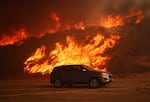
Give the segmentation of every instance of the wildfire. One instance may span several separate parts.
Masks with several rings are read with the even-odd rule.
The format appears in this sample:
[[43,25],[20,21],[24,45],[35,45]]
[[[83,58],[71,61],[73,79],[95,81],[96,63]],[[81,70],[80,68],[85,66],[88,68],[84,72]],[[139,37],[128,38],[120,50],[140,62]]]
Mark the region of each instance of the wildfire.
[[141,22],[143,20],[144,16],[142,15],[142,11],[140,10],[136,12],[131,12],[128,14],[124,16],[125,15],[118,15],[112,16],[114,15],[109,15],[105,18],[100,21],[100,26],[107,28],[115,27],[122,26],[124,25],[126,20],[130,18],[135,17],[135,24],[137,24]]
[[74,25],[74,28],[78,30],[84,30],[85,28],[84,22],[82,21],[80,21],[80,22]]
[[[54,12],[51,13],[51,17],[53,20],[55,24],[56,25],[52,28],[51,28],[48,30],[49,34],[53,34],[58,31],[63,31],[68,30],[68,31],[72,29],[80,30],[84,30],[92,24],[92,26],[99,27],[109,28],[114,27],[122,26],[126,24],[126,20],[131,19],[129,18],[134,18],[134,20],[135,24],[136,24],[140,23],[143,19],[144,18],[143,13],[141,10],[139,10],[135,12],[130,12],[126,15],[111,15],[113,14],[108,15],[102,19],[100,19],[100,23],[99,25],[95,24],[94,25],[91,21],[90,24],[88,24],[82,21],[82,20],[74,24],[61,24],[60,17]],[[28,38],[33,36],[31,33],[30,36],[27,36],[26,31],[25,29],[21,29],[19,30],[15,30],[10,33],[13,33],[9,35],[3,34],[2,35],[0,38],[0,46],[3,46],[15,44],[18,43],[16,44],[21,44],[23,40],[27,39]],[[35,36],[34,34],[34,37],[41,37],[45,36],[45,33],[40,33],[42,34],[38,34]]]
[[55,21],[56,25],[55,23],[55,28],[54,29],[50,29],[49,32],[50,33],[54,33],[60,29],[61,24],[60,23],[60,19],[55,12],[52,12],[51,14],[51,18]]
[[24,69],[30,73],[39,73],[46,74],[50,73],[54,66],[66,65],[71,64],[82,64],[90,66],[98,70],[106,71],[107,64],[111,57],[109,56],[103,56],[102,54],[110,48],[115,47],[113,46],[117,43],[115,42],[120,39],[120,36],[116,35],[111,35],[107,38],[101,34],[97,32],[96,36],[93,37],[93,39],[91,39],[89,43],[83,45],[76,42],[72,36],[67,36],[66,39],[67,46],[62,45],[59,41],[55,45],[55,49],[49,52],[50,53],[46,56],[45,57],[46,51],[46,47],[44,46],[42,46],[35,51],[32,56],[27,59],[24,64],[25,64],[25,68]]
[[[39,73],[46,74],[50,73],[55,66],[65,65],[72,64],[81,64],[90,66],[98,70],[105,71],[107,70],[107,66],[109,61],[112,57],[105,54],[107,51],[115,46],[117,41],[121,38],[118,34],[107,34],[107,36],[100,31],[97,30],[93,32],[89,31],[93,34],[90,35],[90,34],[85,37],[85,38],[83,42],[76,42],[75,37],[70,35],[66,37],[66,45],[62,44],[63,43],[57,42],[55,44],[55,48],[50,51],[46,51],[48,50],[47,46],[43,45],[35,50],[30,57],[28,57],[24,63],[24,70],[30,73]],[[144,17],[141,10],[138,11],[134,12],[130,12],[126,15],[111,15],[113,14],[108,15],[102,19],[98,20],[100,21],[98,25],[87,21],[86,23],[81,20],[75,24],[61,24],[60,18],[55,12],[51,13],[51,17],[55,23],[53,28],[49,29],[48,34],[54,34],[58,31],[62,32],[65,31],[69,32],[73,31],[72,29],[85,31],[88,32],[87,29],[92,24],[96,29],[100,27],[108,28],[115,27],[124,26],[131,17],[135,24],[136,24],[140,23],[143,19]],[[0,39],[0,46],[4,46],[16,43],[20,44],[23,40],[28,38],[30,36],[27,36],[25,29],[21,29],[19,30],[15,30],[12,35],[12,36],[3,35]],[[37,34],[36,37],[41,37],[45,36],[45,34]]]
[[14,30],[12,31],[13,35],[11,36],[10,36],[3,34],[1,38],[0,39],[0,46],[13,45],[11,44],[18,43],[18,41],[20,45],[21,42],[19,42],[27,38],[27,35],[25,29],[21,29],[19,30]]
[[[107,66],[111,57],[104,53],[108,52],[107,51],[115,46],[117,41],[121,38],[118,34],[110,34],[106,37],[103,33],[99,33],[98,31],[92,33],[96,34],[94,36],[90,35],[88,35],[89,37],[93,39],[84,39],[83,43],[76,42],[75,37],[71,36],[67,36],[66,39],[66,45],[59,43],[61,42],[57,42],[55,43],[55,47],[52,51],[47,51],[47,47],[43,45],[34,52],[24,63],[25,67],[24,68],[25,71],[31,73],[36,73],[49,74],[55,66],[65,65],[74,64],[81,64],[91,66],[91,67],[101,71],[107,71]],[[135,24],[136,24],[140,23],[143,19],[144,17],[141,10],[140,10],[136,12],[131,12],[126,15],[109,15],[101,20],[99,26],[106,28],[116,27],[120,26],[124,26],[129,18],[134,18],[134,20]],[[56,26],[54,30],[51,30],[55,32],[62,29],[59,28],[63,28],[60,23],[60,18],[56,15],[57,14],[53,12],[52,17],[56,23]],[[82,21],[78,22],[79,23],[74,24],[73,28],[77,30],[82,30],[86,31],[87,26],[90,26]],[[71,30],[72,26],[68,24],[66,24],[66,30]]]

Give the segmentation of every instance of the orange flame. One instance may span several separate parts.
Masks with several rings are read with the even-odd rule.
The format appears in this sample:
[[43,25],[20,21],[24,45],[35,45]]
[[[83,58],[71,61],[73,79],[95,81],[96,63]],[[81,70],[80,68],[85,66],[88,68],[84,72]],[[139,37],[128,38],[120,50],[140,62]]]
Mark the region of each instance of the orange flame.
[[[49,63],[46,61],[41,64],[39,64],[41,60],[42,59],[46,56],[45,51],[46,51],[46,47],[44,46],[39,47],[41,48],[37,48],[37,49],[33,54],[32,56],[27,59],[24,63],[26,65],[25,69],[26,67],[26,70],[30,71],[29,70],[33,73],[38,73],[39,72],[43,73],[47,72],[50,67],[51,69],[51,66],[47,64]],[[31,67],[33,68],[30,68],[32,64],[36,64],[33,66]]]
[[103,19],[100,23],[102,23],[100,25],[107,28],[115,27],[122,26],[125,24],[122,17],[120,16],[114,16],[114,17],[111,15],[107,16],[109,17]]
[[84,22],[82,21],[80,21],[80,22],[74,25],[74,28],[78,30],[84,30],[85,28]]
[[21,44],[21,41],[27,38],[27,35],[25,29],[22,29],[18,30],[17,31],[15,30],[14,29],[12,33],[14,34],[11,36],[3,34],[5,35],[2,35],[2,36],[0,40],[0,46],[4,46],[14,44],[16,43]]
[[[88,43],[84,44],[80,44],[76,42],[75,43],[74,37],[70,36],[67,36],[66,39],[67,46],[64,45],[59,42],[58,41],[55,45],[55,49],[51,51],[50,50],[48,55],[46,49],[44,45],[39,48],[38,47],[34,53],[28,58],[26,60],[24,63],[24,70],[30,73],[38,73],[47,74],[51,72],[53,68],[53,67],[62,65],[75,64],[82,64],[90,66],[95,69],[103,71],[107,71],[107,66],[108,62],[111,58],[111,56],[104,56],[104,53],[109,49],[114,47],[116,43],[120,38],[120,37],[121,36],[112,34],[108,37],[105,37],[103,34],[97,33]],[[106,17],[100,20],[100,25],[97,27],[101,26],[107,28],[122,26],[126,24],[126,20],[132,17],[134,18],[136,24],[140,23],[143,19],[145,17],[141,14],[144,13],[140,10],[136,12],[131,12],[126,15],[109,15]],[[86,28],[90,25],[86,24],[85,26],[85,22],[81,21],[75,24],[70,25],[66,25],[66,28],[62,27],[61,26],[60,19],[56,13],[52,13],[51,15],[52,19],[56,22],[54,29],[50,29],[49,32],[50,34],[62,30],[70,30],[75,28],[77,30],[86,30]],[[24,29],[22,29],[14,32],[16,33],[12,35],[14,36],[9,36],[3,35],[0,40],[0,46],[3,46],[11,44],[18,43],[20,44],[21,41],[29,37]],[[45,34],[41,34],[41,35],[37,37],[41,37]]]
[[[30,73],[38,73],[47,74],[51,72],[53,68],[53,67],[62,65],[75,64],[82,64],[90,66],[98,70],[105,71],[106,71],[107,63],[110,59],[112,57],[108,56],[102,56],[102,54],[110,48],[115,47],[113,46],[117,43],[115,42],[120,39],[120,36],[116,35],[109,35],[111,36],[107,38],[102,35],[103,34],[98,33],[88,44],[82,45],[75,42],[73,37],[71,36],[67,36],[66,39],[67,46],[65,46],[58,42],[54,45],[56,46],[54,50],[53,50],[49,53],[48,57],[45,56],[46,50],[45,52],[46,48],[45,46],[42,46],[35,51],[25,62],[24,64],[25,64],[24,70]],[[45,61],[42,61],[43,60]]]
[[60,23],[60,19],[57,15],[57,14],[53,12],[54,13],[51,13],[52,20],[53,19],[56,23],[56,25],[54,29],[50,29],[49,32],[50,33],[54,33],[60,29],[61,24]]
[[[60,17],[54,12],[51,13],[51,17],[54,21],[56,23],[54,27],[55,28],[51,28],[48,32],[50,33],[46,33],[47,34],[53,34],[58,31],[71,30],[71,29],[82,30],[86,30],[84,29],[92,25],[93,27],[93,25],[97,27],[98,26],[99,28],[99,26],[107,28],[122,26],[126,24],[126,20],[131,19],[129,18],[134,18],[135,24],[137,24],[141,22],[144,18],[143,12],[140,10],[139,10],[135,12],[131,12],[126,15],[109,15],[106,17],[102,19],[100,19],[100,23],[99,25],[95,24],[92,23],[94,22],[90,22],[90,24],[87,24],[87,22],[85,26],[85,22],[81,21],[75,24],[64,24],[62,25],[60,21]],[[11,36],[9,36],[5,34],[3,34],[0,38],[0,46],[3,46],[15,44],[17,43],[18,45],[22,43],[22,41],[28,38],[29,37],[31,37],[31,35],[29,36],[27,36],[25,29],[19,29],[21,30],[17,30],[13,31]],[[45,33],[40,33],[42,34],[37,34],[36,37],[41,37],[45,36],[45,34]]]
[[131,12],[124,16],[122,15],[112,16],[114,15],[109,15],[105,18],[100,21],[100,26],[107,28],[115,27],[122,26],[125,24],[125,20],[131,18],[132,17],[136,17],[135,24],[136,24],[140,23],[143,19],[145,17],[141,14],[144,13],[140,10],[136,12]]
[[[57,41],[55,44],[55,49],[51,51],[50,50],[48,55],[46,52],[46,46],[42,46],[35,51],[24,63],[25,67],[24,66],[24,70],[30,73],[42,73],[43,75],[46,74],[50,73],[55,66],[65,65],[72,64],[82,64],[86,65],[91,66],[91,67],[101,71],[107,71],[107,67],[108,63],[111,58],[111,56],[104,56],[104,53],[108,51],[106,50],[113,48],[118,40],[120,39],[120,36],[118,35],[112,34],[108,37],[105,37],[103,34],[97,33],[88,43],[84,44],[85,43],[80,44],[76,42],[75,43],[74,37],[70,36],[68,36],[66,37],[66,41],[67,45],[66,46]],[[140,10],[136,12],[131,12],[126,15],[120,15],[112,16],[114,15],[109,15],[105,18],[100,20],[100,26],[107,28],[122,26],[126,24],[126,20],[132,17],[134,18],[136,24],[140,23],[143,19],[144,17],[141,10]],[[59,30],[61,30],[60,18],[55,14],[57,13],[53,13],[52,16],[52,17],[56,23],[56,29],[52,30],[55,32]],[[73,28],[75,28],[77,30],[86,30],[86,27],[89,26],[88,24],[84,25],[86,24],[82,21],[81,21],[76,24],[74,24]],[[66,30],[71,30],[72,28],[72,26],[67,24],[66,26]]]
[[38,48],[33,55],[33,56],[30,57],[26,60],[25,65],[27,62],[38,61],[44,57],[45,55],[45,51],[46,47],[45,46],[41,46],[41,48]]
[[57,13],[52,13],[51,16],[56,23],[56,29],[59,29],[60,27],[60,18],[55,14]]
[[142,16],[140,16],[137,18],[135,23],[137,23],[135,24],[141,23],[141,22],[144,18],[143,14]]

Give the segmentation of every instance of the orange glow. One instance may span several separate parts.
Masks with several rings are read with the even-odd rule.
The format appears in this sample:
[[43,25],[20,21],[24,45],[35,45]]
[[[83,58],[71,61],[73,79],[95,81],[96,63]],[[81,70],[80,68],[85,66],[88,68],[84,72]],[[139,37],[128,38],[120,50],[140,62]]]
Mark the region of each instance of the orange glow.
[[59,30],[61,26],[60,21],[60,19],[55,12],[52,12],[51,15],[51,17],[55,22],[56,23],[55,28],[49,30],[49,33],[54,33]]
[[67,45],[66,46],[61,44],[62,43],[58,42],[55,45],[55,49],[49,52],[50,53],[46,56],[45,57],[46,50],[45,52],[46,48],[45,46],[42,46],[35,51],[25,62],[25,66],[24,70],[30,73],[38,73],[47,74],[51,72],[53,68],[53,67],[62,65],[75,64],[82,64],[90,66],[93,68],[95,68],[97,70],[106,71],[106,69],[108,61],[112,58],[109,56],[102,56],[108,49],[114,47],[114,46],[116,43],[116,41],[120,39],[120,36],[116,35],[111,35],[107,38],[101,34],[100,33],[96,33],[98,34],[92,38],[87,44],[83,45],[79,44],[76,42],[75,43],[74,37],[70,36],[68,36],[66,37],[66,41]]
[[112,16],[114,15],[109,15],[105,18],[103,18],[100,22],[100,26],[107,28],[115,27],[122,26],[124,25],[126,20],[130,18],[135,17],[136,18],[135,23],[136,24],[140,23],[143,19],[145,17],[141,14],[143,13],[140,9],[139,11],[133,12],[131,12],[126,15],[118,15]]
[[[72,64],[82,64],[87,65],[97,70],[103,71],[107,71],[107,67],[108,63],[111,58],[111,56],[105,55],[107,51],[115,46],[117,41],[120,39],[120,36],[116,34],[108,34],[107,37],[100,33],[96,31],[92,32],[94,30],[91,30],[92,34],[87,35],[84,40],[88,40],[87,41],[80,43],[75,41],[77,40],[72,36],[66,36],[66,45],[61,44],[60,42],[56,42],[55,44],[55,48],[50,51],[46,51],[48,50],[47,46],[42,45],[42,46],[38,48],[28,57],[24,63],[24,71],[31,73],[36,73],[49,74],[55,66],[65,65]],[[87,32],[89,32],[85,29],[92,25],[90,25],[91,23],[95,28],[102,27],[107,28],[124,26],[127,22],[126,21],[131,18],[132,18],[135,24],[136,24],[140,23],[143,19],[144,17],[141,10],[135,12],[131,12],[126,15],[113,15],[111,14],[99,20],[98,25],[97,23],[89,22],[90,23],[89,26],[86,20],[86,23],[81,20],[82,21],[74,23],[68,22],[71,24],[61,24],[60,20],[62,20],[57,14],[53,12],[51,15],[52,20],[53,18],[54,27],[50,28],[48,32],[50,32],[47,34],[55,34],[55,32],[59,31],[61,32],[67,30],[71,32],[72,29],[81,30],[83,30]],[[14,44],[20,44],[23,40],[28,38],[30,36],[27,36],[25,29],[21,29],[14,32],[13,32],[12,36],[8,36],[4,35],[0,38],[0,46],[4,46]],[[36,37],[40,37],[45,36],[44,32],[43,34],[37,34]]]
[[103,19],[100,23],[101,26],[108,28],[114,27],[123,26],[125,24],[122,17],[120,15],[112,17],[114,16],[110,15],[109,16]]
[[[23,63],[27,66],[25,66],[26,70],[29,70],[33,73],[39,73],[37,72],[46,73],[44,72],[48,70],[46,69],[52,67],[50,66],[49,66],[47,62],[45,62],[42,64],[37,64],[40,63],[41,59],[43,59],[46,55],[45,56],[46,47],[44,46],[39,47],[41,48],[37,48],[37,50]],[[34,64],[37,63],[36,65],[32,66],[32,68],[30,68],[32,64]]]
[[[129,19],[133,20],[135,23],[136,24],[137,24],[141,23],[144,18],[144,16],[142,10],[140,10],[133,12],[129,12],[128,14],[124,15],[119,15],[121,14],[115,15],[111,15],[113,14],[105,15],[107,16],[99,20],[100,21],[98,25],[97,26],[97,22],[94,24],[93,22],[89,22],[89,24],[82,21],[82,20],[78,22],[73,24],[70,21],[70,24],[61,24],[61,18],[54,12],[51,13],[51,17],[54,22],[52,23],[54,23],[54,27],[50,28],[46,34],[53,34],[58,31],[63,31],[68,30],[68,31],[72,29],[80,30],[84,30],[90,26],[91,26],[92,23],[92,26],[98,27],[102,27],[107,28],[123,26],[128,22],[125,22]],[[43,33],[35,35],[30,34],[30,36],[27,36],[26,31],[25,29],[21,29],[19,30],[14,30],[11,35],[9,35],[3,34],[0,38],[0,46],[12,45],[13,44],[18,44],[18,45],[22,43],[22,41],[32,36],[38,37],[42,37],[45,36],[45,33]]]
[[[88,41],[82,42],[83,43],[76,42],[75,38],[72,36],[67,36],[66,39],[66,45],[61,44],[60,42],[56,42],[55,44],[55,48],[54,49],[50,51],[46,51],[46,46],[42,46],[35,51],[24,63],[25,67],[24,66],[24,71],[30,73],[42,73],[43,75],[48,74],[50,73],[55,66],[65,65],[74,64],[80,64],[87,65],[99,71],[107,71],[107,66],[111,57],[112,56],[104,55],[107,51],[115,46],[117,41],[120,39],[120,36],[115,34],[111,34],[107,37],[102,34],[98,32],[94,32],[95,36],[94,35],[93,37],[91,33],[92,40],[87,38]],[[137,24],[140,23],[143,19],[144,17],[141,10],[135,12],[131,12],[126,15],[109,15],[106,17],[100,20],[100,25],[98,25],[98,27],[100,26],[106,28],[116,27],[123,26],[128,22],[125,21],[131,18],[136,22],[133,23]],[[71,25],[67,24],[63,27],[60,26],[62,26],[60,23],[60,18],[55,14],[57,13],[53,13],[51,16],[56,23],[56,25],[55,29],[51,29],[51,32],[61,31],[66,30],[70,30],[75,28],[77,30],[84,30],[84,32],[89,25],[87,23],[85,26],[85,22],[81,21],[75,24]],[[97,25],[98,24],[92,25],[97,27]],[[61,29],[60,28],[63,28],[63,30]],[[90,35],[86,35],[89,36],[91,36]]]
[[84,30],[85,28],[84,22],[82,21],[80,21],[80,22],[74,25],[75,29],[80,30]]
[[21,29],[19,30],[13,30],[12,34],[13,32],[12,36],[6,35],[5,34],[1,36],[3,37],[0,38],[0,46],[3,46],[15,44],[18,43],[16,44],[21,44],[21,41],[27,38],[27,35],[25,29]]
[[57,13],[52,13],[51,16],[56,23],[56,29],[59,29],[60,27],[60,18],[55,14]]
[[144,16],[139,16],[136,20],[135,24],[136,22],[136,24],[141,23],[141,22],[144,18]]
[[25,65],[27,62],[38,61],[44,57],[45,56],[45,52],[46,48],[45,46],[41,46],[41,48],[38,48],[33,55],[26,60]]

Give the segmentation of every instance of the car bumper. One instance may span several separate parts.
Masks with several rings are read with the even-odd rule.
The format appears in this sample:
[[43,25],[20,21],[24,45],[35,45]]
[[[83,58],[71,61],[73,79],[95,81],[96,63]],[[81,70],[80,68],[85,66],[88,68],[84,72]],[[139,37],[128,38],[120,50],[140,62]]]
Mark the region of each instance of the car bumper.
[[107,73],[102,73],[102,79],[101,77],[102,81],[101,79],[102,83],[108,83],[113,81],[112,75]]

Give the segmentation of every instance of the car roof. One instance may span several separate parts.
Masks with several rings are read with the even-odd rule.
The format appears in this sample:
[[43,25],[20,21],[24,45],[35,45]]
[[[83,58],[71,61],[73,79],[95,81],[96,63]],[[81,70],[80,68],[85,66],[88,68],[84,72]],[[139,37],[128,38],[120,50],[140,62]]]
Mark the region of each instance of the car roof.
[[63,65],[54,67],[55,70],[59,70],[71,67],[75,68],[76,65],[77,67],[80,66],[81,68],[81,66],[91,71],[97,71],[95,70],[90,67],[86,65],[78,64],[73,64],[69,65]]
[[64,65],[53,67],[56,68],[63,67],[76,66],[83,66],[85,65],[73,64],[71,65]]
[[72,65],[63,65],[54,67],[53,71],[55,68],[55,70],[58,69],[58,70],[71,67],[78,66],[83,66],[85,65],[74,64]]

